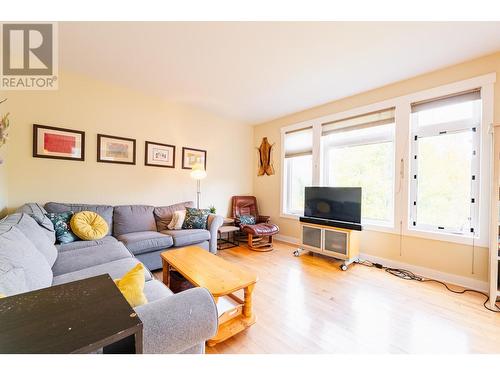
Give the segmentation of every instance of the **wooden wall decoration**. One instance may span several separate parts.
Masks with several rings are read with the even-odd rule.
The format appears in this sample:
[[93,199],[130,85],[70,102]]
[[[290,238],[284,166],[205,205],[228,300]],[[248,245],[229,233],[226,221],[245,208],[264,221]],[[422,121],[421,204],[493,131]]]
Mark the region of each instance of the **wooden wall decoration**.
[[[2,116],[1,114],[0,117],[0,147],[4,145],[6,142],[8,137],[9,119],[9,113],[7,113]],[[2,99],[4,100],[0,100],[0,104],[1,104],[7,100],[8,99]],[[3,161],[0,157],[0,166],[3,162]]]
[[258,147],[259,155],[259,165],[258,176],[268,175],[269,176],[274,175],[275,173],[272,160],[272,149],[274,145],[269,143],[267,137],[264,137],[259,148]]

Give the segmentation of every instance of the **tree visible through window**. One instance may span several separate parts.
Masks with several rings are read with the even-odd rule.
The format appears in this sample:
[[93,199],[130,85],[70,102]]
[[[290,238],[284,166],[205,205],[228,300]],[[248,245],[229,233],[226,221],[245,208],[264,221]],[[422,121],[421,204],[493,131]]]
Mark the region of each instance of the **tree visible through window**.
[[312,155],[305,155],[303,156],[294,157],[286,159],[286,167],[288,175],[288,187],[287,212],[294,214],[303,214],[304,208],[304,195],[305,187],[312,185]]
[[393,164],[394,154],[392,141],[382,143],[330,149],[328,153],[329,177],[327,184],[330,186],[347,187],[362,187],[362,218],[370,220],[392,222],[393,182]]
[[418,223],[452,228],[456,228],[461,232],[465,232],[470,225],[471,179],[472,145],[472,131],[449,134],[423,138],[419,141],[419,155],[417,174],[418,178],[417,203],[417,216]]

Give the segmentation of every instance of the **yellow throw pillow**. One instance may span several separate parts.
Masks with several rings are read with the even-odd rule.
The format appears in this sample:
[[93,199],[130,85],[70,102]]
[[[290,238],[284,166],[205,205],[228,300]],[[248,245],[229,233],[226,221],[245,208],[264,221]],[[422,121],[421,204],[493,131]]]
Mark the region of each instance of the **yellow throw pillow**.
[[139,306],[148,303],[143,291],[145,286],[144,269],[143,265],[139,263],[134,268],[129,271],[120,279],[114,280],[115,283],[129,304],[133,307]]
[[107,223],[101,216],[94,212],[88,211],[81,211],[73,215],[70,222],[71,229],[74,234],[83,240],[97,240],[102,238],[106,236],[108,232],[109,228]]

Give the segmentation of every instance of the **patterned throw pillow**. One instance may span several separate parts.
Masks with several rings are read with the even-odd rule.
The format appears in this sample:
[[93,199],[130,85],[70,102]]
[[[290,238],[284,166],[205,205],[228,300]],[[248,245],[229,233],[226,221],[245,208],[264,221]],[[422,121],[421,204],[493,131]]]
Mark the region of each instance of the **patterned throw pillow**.
[[186,216],[183,224],[181,229],[207,229],[207,222],[210,211],[206,209],[186,208]]
[[71,230],[70,221],[74,213],[70,211],[59,213],[47,213],[46,215],[52,222],[54,226],[57,241],[62,244],[76,241],[78,238]]
[[246,225],[252,225],[256,224],[256,219],[254,216],[248,215],[242,215],[238,217],[241,224]]

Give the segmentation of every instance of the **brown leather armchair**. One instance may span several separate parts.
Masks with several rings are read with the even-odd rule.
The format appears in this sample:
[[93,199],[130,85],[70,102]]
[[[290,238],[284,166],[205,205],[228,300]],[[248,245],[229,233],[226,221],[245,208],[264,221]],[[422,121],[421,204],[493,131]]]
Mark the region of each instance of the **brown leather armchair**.
[[[277,225],[270,223],[270,216],[259,215],[256,197],[252,196],[232,196],[232,216],[235,221],[235,225],[240,227],[241,231],[248,235],[248,246],[251,250],[262,251],[269,251],[273,249],[272,238],[273,235],[279,233],[279,228]],[[246,224],[241,224],[239,217],[245,215],[255,217],[256,223],[252,225]],[[267,237],[267,241],[263,240]]]
[[252,216],[256,218],[256,224],[263,223],[268,223],[271,217],[267,216],[259,215],[256,197],[252,196],[232,196],[232,217],[237,225],[240,225],[238,218],[243,215],[247,215]]

